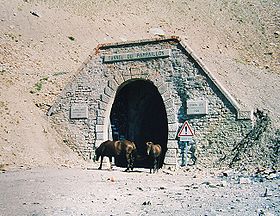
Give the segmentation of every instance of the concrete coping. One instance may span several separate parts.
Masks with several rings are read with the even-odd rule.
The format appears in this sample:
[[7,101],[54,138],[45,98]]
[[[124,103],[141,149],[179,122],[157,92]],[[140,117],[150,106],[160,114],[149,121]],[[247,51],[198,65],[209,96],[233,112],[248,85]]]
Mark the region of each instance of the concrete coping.
[[179,42],[180,44],[180,38],[177,36],[167,36],[169,37],[165,37],[155,38],[145,39],[130,41],[121,42],[107,43],[99,44],[97,48],[98,49],[102,50],[103,49],[113,48],[121,46],[129,46],[139,44],[144,44],[155,43],[171,41]]

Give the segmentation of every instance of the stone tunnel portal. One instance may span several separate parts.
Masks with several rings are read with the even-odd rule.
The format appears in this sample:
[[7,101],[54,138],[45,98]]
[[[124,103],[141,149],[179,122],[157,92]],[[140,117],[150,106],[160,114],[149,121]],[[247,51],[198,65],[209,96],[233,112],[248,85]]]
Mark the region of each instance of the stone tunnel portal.
[[[168,131],[168,125],[167,116],[163,100],[156,86],[151,81],[140,79],[132,79],[122,84],[118,89],[111,109],[110,118],[112,130],[112,136],[114,140],[123,139],[127,139],[135,142],[137,149],[137,157],[135,163],[134,162],[135,167],[141,167],[148,168],[150,162],[146,154],[146,142],[151,141],[161,145],[163,154],[160,163],[160,168],[163,164],[165,153],[167,149]],[[126,166],[126,162],[123,157],[121,158],[116,158],[115,164],[122,167]]]

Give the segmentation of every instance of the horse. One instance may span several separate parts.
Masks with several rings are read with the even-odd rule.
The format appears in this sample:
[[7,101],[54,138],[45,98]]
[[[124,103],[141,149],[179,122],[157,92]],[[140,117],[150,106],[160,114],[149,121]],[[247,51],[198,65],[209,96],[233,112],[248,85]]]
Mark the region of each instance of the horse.
[[146,142],[147,148],[147,154],[150,158],[151,160],[150,173],[152,173],[152,169],[154,174],[156,170],[157,172],[159,168],[160,157],[161,155],[161,146],[158,144],[153,144],[155,143],[148,141],[150,142]]
[[101,143],[99,147],[95,149],[96,161],[100,160],[99,159],[101,156],[101,160],[100,165],[98,169],[102,170],[102,165],[104,156],[108,156],[110,163],[110,171],[112,168],[112,157],[114,157],[114,158],[118,156],[125,155],[125,157],[127,161],[127,169],[124,171],[129,171],[129,169],[133,170],[134,157],[136,149],[136,145],[132,142],[128,140],[121,140],[123,141],[118,140],[114,141],[108,140],[102,143]]

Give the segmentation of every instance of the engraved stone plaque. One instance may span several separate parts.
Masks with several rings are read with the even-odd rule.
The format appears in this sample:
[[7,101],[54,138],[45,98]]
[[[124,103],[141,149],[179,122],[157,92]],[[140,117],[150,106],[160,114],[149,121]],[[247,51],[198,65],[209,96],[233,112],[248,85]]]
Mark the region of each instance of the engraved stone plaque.
[[88,118],[88,106],[84,105],[72,105],[70,111],[70,118],[73,119],[84,119]]
[[141,59],[156,58],[169,57],[171,54],[171,49],[165,49],[163,50],[159,50],[143,52],[129,53],[123,53],[119,54],[107,55],[103,56],[103,61],[104,63],[109,62],[125,61]]
[[187,101],[187,113],[188,115],[203,114],[208,114],[208,102],[205,100],[191,100]]

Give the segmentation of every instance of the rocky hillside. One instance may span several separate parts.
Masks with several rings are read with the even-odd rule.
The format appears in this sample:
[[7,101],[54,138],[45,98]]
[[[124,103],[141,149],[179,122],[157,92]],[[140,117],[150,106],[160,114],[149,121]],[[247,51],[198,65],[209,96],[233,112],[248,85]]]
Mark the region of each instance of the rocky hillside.
[[106,0],[102,1],[82,0],[2,0],[0,6],[0,148],[0,169],[16,167],[49,166],[72,166],[81,164],[80,158],[63,144],[63,139],[54,129],[47,119],[46,112],[68,81],[95,47],[100,43],[142,39],[157,37],[158,33],[166,35],[178,35],[187,43],[228,90],[234,96],[244,109],[257,109],[264,110],[270,117],[273,130],[280,127],[280,93],[279,51],[280,29],[279,1],[275,0],[258,1],[254,0],[242,1],[219,0],[213,1],[202,0],[198,1],[168,0],[159,1],[151,0]]

